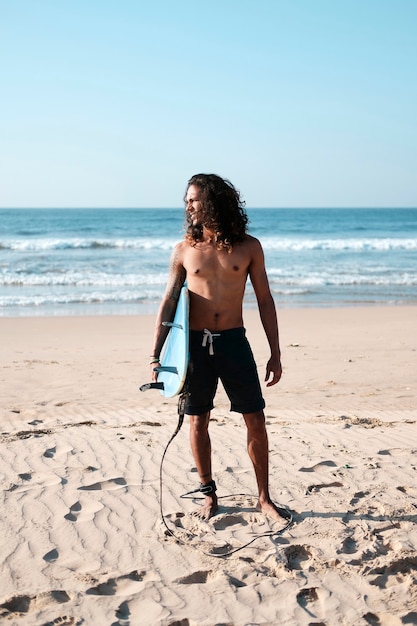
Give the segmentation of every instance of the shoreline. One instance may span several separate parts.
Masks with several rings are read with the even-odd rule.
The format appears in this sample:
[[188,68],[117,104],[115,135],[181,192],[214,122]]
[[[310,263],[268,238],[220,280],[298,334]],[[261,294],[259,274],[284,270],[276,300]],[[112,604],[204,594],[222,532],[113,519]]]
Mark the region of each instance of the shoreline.
[[[29,309],[27,310],[23,307],[17,307],[14,312],[8,313],[0,310],[0,320],[5,319],[59,318],[106,317],[132,317],[151,316],[156,317],[159,305],[159,301],[155,303],[144,305],[130,305],[132,306],[117,305],[112,308],[107,305],[103,308],[103,312],[96,310],[91,306],[87,307],[80,305],[80,311],[77,311],[77,307],[67,310],[65,306],[60,308],[51,310]],[[390,308],[417,307],[417,300],[401,301],[389,302],[385,301],[359,302],[342,302],[336,301],[319,304],[314,302],[307,304],[306,302],[298,303],[280,302],[275,298],[275,304],[278,311],[310,310],[314,309],[322,310],[368,308]],[[248,302],[244,304],[244,311],[257,311],[257,304],[254,302]]]
[[[277,311],[298,310],[308,310],[313,309],[324,310],[340,309],[373,308],[377,307],[388,308],[417,307],[417,301],[391,302],[384,301],[378,302],[374,301],[370,302],[349,302],[330,304],[329,303],[321,305],[314,304],[308,305],[304,304],[294,305],[282,304],[276,299],[274,300]],[[154,315],[154,313],[143,313],[139,305],[137,312],[128,314],[122,313],[101,314],[97,312],[85,314],[76,314],[72,313],[66,314],[52,314],[48,315],[40,314],[16,316],[0,315],[0,319],[14,317],[31,317],[35,318],[40,317],[95,317],[114,317],[129,316]],[[243,312],[248,311],[257,311],[258,309],[256,302],[250,303],[244,302],[243,308]],[[151,306],[155,308],[155,316],[159,305],[159,301]],[[20,310],[24,310],[23,306]]]

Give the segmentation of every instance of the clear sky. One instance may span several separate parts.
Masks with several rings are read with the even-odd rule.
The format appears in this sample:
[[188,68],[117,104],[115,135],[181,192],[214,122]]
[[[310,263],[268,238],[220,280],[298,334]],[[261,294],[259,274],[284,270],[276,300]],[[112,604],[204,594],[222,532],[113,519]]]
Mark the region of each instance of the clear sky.
[[407,0],[149,0],[0,0],[0,207],[180,207],[187,180],[196,172],[214,172],[228,178],[240,189],[249,207],[417,206],[417,0]]

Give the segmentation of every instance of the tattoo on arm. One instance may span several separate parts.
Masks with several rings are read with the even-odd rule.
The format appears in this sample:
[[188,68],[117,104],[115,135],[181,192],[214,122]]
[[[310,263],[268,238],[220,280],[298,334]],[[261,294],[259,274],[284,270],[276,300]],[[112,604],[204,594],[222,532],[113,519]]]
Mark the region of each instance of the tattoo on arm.
[[181,264],[178,259],[178,252],[175,250],[172,257],[170,267],[170,278],[167,287],[167,295],[170,300],[178,301],[181,289],[185,281],[186,275],[185,268]]

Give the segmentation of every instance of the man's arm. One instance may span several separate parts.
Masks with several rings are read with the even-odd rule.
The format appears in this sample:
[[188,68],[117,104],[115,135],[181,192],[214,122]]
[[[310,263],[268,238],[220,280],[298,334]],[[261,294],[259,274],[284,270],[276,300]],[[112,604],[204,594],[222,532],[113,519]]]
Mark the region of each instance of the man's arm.
[[264,255],[260,242],[254,239],[253,246],[253,254],[251,263],[249,269],[249,275],[257,300],[261,320],[271,351],[271,356],[266,366],[266,372],[265,381],[268,381],[267,386],[275,385],[281,378],[282,372],[278,325],[275,304],[271,293],[268,279],[265,267]]
[[[153,344],[153,348],[151,354],[151,360],[159,358],[165,340],[169,331],[169,327],[163,325],[163,322],[171,322],[174,317],[180,293],[186,277],[186,271],[182,264],[181,256],[180,252],[181,244],[177,244],[174,249],[171,256],[169,274],[166,291],[160,305],[156,319]],[[152,369],[156,365],[151,363]]]

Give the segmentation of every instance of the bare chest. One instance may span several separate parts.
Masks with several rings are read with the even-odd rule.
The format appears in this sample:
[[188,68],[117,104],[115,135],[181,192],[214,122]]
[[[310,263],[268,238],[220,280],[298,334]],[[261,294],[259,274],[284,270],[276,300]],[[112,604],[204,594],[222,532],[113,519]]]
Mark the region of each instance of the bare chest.
[[249,269],[250,259],[248,255],[235,249],[230,254],[223,250],[218,250],[212,247],[196,247],[188,250],[184,260],[184,266],[187,272],[187,277],[203,278],[210,280],[211,278],[221,280],[234,280],[238,278],[246,279]]

